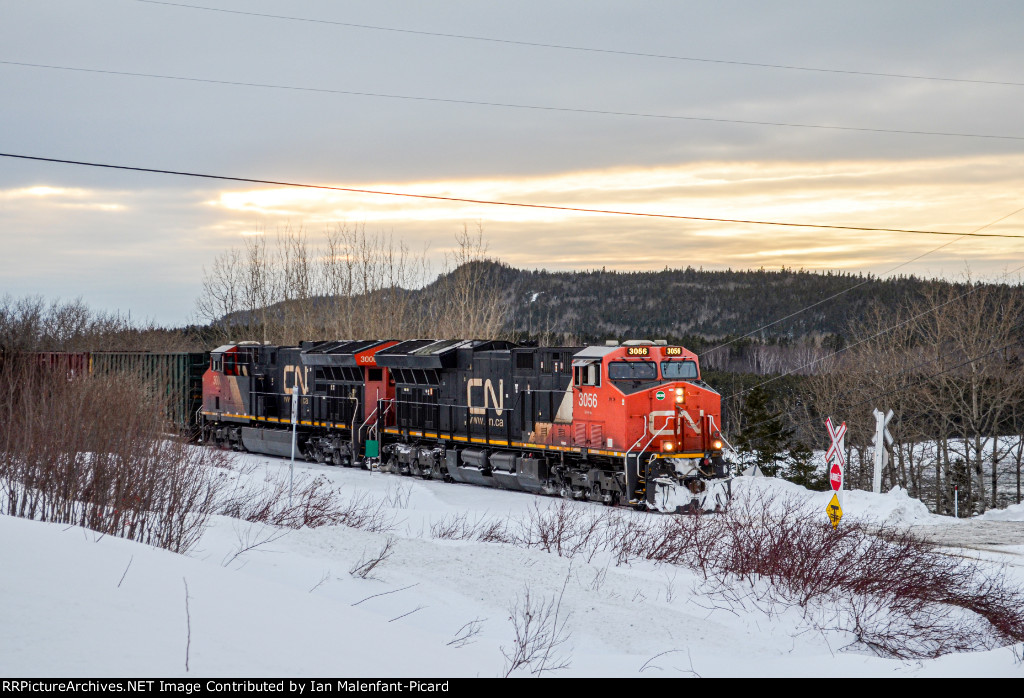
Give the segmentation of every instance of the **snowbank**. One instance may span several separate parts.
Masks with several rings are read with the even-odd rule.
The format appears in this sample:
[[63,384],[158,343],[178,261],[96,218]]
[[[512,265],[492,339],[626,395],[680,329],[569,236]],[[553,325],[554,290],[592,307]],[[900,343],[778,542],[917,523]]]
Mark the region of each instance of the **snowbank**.
[[[939,524],[950,521],[949,517],[938,516],[931,513],[922,501],[910,497],[906,490],[898,487],[886,493],[879,494],[858,490],[847,490],[843,492],[843,515],[851,517],[895,525]],[[733,493],[741,493],[745,490],[788,497],[795,497],[806,501],[809,505],[820,508],[823,514],[833,495],[833,491],[815,492],[780,478],[760,477],[737,477],[733,484]]]
[[1024,501],[1023,503],[1010,506],[1004,509],[996,510],[989,510],[984,514],[975,518],[975,520],[998,521],[1024,521]]

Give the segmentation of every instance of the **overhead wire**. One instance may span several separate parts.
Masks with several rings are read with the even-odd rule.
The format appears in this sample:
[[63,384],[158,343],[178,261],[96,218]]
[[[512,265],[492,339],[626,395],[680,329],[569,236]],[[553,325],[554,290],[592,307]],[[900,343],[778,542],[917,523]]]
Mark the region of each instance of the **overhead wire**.
[[338,26],[375,31],[521,46],[527,47],[666,60],[819,73],[972,84],[1020,87],[1024,87],[1024,82],[922,75],[827,68],[677,55],[519,40],[473,35],[410,29],[332,20],[219,8],[161,0],[135,0],[141,3],[251,17]]
[[55,158],[14,153],[0,152],[0,157],[108,169],[267,185],[419,199],[463,203],[609,215],[754,225],[896,233],[969,237],[1004,238],[1020,239],[1024,236],[998,233],[961,233],[945,231],[872,227],[722,218],[564,206],[494,200],[475,199],[425,194],[322,185],[174,170]]
[[[870,396],[852,404],[846,405],[848,410],[903,390],[922,382],[951,372],[957,369],[1005,350],[1015,345],[1024,344],[1024,338],[1018,338],[1003,345],[964,360],[959,363],[934,373],[914,377],[911,381],[882,392]],[[777,436],[791,428],[795,430],[802,426],[817,422],[817,417],[794,422],[789,425],[767,435],[768,436]],[[900,372],[899,375],[905,375],[911,370],[936,361],[941,357],[935,357]],[[772,417],[746,426],[747,429],[766,424],[776,418]],[[1012,331],[1024,329],[1024,323],[1019,323]]]
[[[848,345],[829,354],[806,363],[789,371],[772,377],[749,388],[742,389],[731,394],[723,399],[727,400],[786,377],[811,366],[839,355],[855,347],[884,335],[909,323],[965,297],[977,291],[982,285],[974,284],[967,291],[884,329],[868,337]],[[1024,264],[1005,273],[1001,277],[1007,277],[1024,269]]]
[[754,120],[623,111],[475,100],[313,87],[287,85],[257,82],[194,77],[129,71],[89,68],[8,60],[0,60],[0,65],[72,72],[219,85],[389,99],[539,111],[600,115],[663,120],[778,127],[906,135],[1024,141],[1024,136],[997,134],[986,134],[908,129],[893,129],[823,124],[810,124],[791,122]]
[[[801,308],[783,317],[761,326],[743,335],[701,352],[697,357],[702,358],[718,350],[750,337],[769,328],[837,298],[871,282],[870,277],[816,302]],[[884,276],[964,239],[967,233],[956,239],[949,241],[885,271],[879,276]],[[971,231],[973,233],[978,233],[1024,211],[1024,206],[1014,211]]]

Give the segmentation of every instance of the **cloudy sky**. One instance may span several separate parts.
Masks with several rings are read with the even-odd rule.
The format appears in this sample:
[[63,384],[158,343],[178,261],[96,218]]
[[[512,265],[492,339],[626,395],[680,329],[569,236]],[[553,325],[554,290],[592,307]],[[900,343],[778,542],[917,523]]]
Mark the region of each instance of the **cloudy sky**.
[[[0,0],[0,153],[374,190],[699,217],[971,232],[1024,208],[1024,6],[1018,0],[969,2],[654,2],[542,2],[259,0]],[[83,298],[93,306],[174,324],[188,320],[207,264],[254,232],[302,225],[314,239],[336,223],[366,225],[442,256],[464,224],[482,225],[493,255],[517,267],[554,269],[679,267],[840,269],[880,274],[923,254],[898,272],[953,277],[965,272],[994,279],[1024,263],[1024,240],[839,231],[587,214],[273,187],[0,158],[0,294]],[[1024,211],[984,230],[1024,236]]]

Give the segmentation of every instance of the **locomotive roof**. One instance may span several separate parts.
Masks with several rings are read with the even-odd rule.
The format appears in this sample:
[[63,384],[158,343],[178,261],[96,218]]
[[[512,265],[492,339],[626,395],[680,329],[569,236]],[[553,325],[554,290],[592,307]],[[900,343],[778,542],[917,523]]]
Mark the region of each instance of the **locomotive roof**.
[[596,360],[600,359],[622,348],[619,346],[588,346],[573,355],[573,361]]
[[339,340],[337,341],[325,342],[307,350],[303,351],[301,358],[303,364],[319,366],[358,366],[356,355],[367,350],[387,343],[394,340]]
[[390,368],[409,368],[424,369],[453,368],[456,363],[456,352],[461,349],[469,349],[473,351],[507,350],[517,346],[513,343],[504,341],[476,340],[444,340],[420,339],[406,341],[380,351],[376,355],[378,365]]

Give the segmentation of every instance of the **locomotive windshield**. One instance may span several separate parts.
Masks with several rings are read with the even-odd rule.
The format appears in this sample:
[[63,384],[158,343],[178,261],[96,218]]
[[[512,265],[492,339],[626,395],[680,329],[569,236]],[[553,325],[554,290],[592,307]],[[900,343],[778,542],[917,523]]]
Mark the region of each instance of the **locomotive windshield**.
[[609,365],[609,378],[614,381],[619,380],[650,381],[657,380],[657,367],[654,362],[644,361],[625,361],[621,362],[611,362]]
[[662,377],[667,380],[680,379],[694,379],[698,378],[698,371],[695,361],[687,360],[677,361],[665,361],[661,362]]

